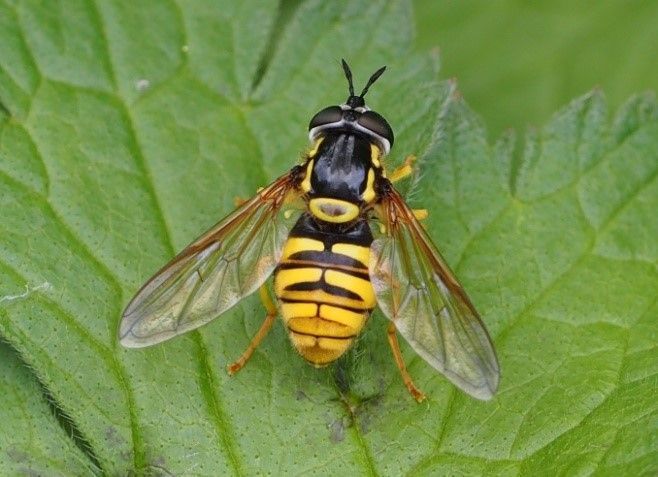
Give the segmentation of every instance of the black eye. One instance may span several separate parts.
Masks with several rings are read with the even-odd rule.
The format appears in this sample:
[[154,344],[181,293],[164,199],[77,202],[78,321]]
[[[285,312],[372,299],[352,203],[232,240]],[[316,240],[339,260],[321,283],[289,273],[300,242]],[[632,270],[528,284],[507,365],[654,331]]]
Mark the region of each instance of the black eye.
[[366,111],[357,120],[358,124],[378,135],[388,140],[391,146],[393,145],[394,139],[393,131],[387,121],[379,114],[373,111]]
[[341,120],[343,115],[342,109],[338,106],[332,106],[324,109],[318,112],[311,120],[309,124],[309,130],[319,126],[337,122]]

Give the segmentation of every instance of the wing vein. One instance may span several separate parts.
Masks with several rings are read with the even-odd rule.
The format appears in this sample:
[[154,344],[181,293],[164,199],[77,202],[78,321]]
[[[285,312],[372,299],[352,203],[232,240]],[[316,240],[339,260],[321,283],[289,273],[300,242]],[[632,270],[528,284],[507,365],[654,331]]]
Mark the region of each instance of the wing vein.
[[381,205],[374,210],[386,227],[386,234],[373,242],[373,258],[370,265],[371,278],[379,306],[387,317],[393,322],[400,333],[418,354],[462,390],[479,399],[490,399],[497,389],[499,378],[499,368],[495,353],[485,328],[470,300],[418,221],[397,191],[393,190],[382,198]]

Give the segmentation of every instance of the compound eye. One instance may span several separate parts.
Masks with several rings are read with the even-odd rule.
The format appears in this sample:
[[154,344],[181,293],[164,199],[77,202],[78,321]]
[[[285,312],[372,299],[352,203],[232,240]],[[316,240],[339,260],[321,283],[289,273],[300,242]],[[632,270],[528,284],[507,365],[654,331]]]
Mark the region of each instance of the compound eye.
[[319,126],[338,122],[342,119],[343,115],[342,109],[338,106],[330,106],[318,112],[311,120],[309,124],[309,130]]
[[389,142],[392,147],[394,140],[394,135],[392,129],[386,120],[379,114],[374,111],[366,111],[357,120],[358,124],[389,141]]

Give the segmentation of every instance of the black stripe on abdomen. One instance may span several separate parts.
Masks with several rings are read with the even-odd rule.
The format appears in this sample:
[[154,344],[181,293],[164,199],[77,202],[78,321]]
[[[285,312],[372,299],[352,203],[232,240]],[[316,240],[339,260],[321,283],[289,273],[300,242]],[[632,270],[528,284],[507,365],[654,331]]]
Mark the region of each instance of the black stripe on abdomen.
[[286,260],[295,260],[315,262],[320,266],[332,267],[332,265],[339,266],[349,267],[366,270],[368,269],[364,264],[357,260],[346,255],[331,252],[326,250],[321,252],[317,251],[305,251],[297,252],[289,256]]
[[342,297],[354,300],[363,301],[362,297],[358,294],[350,291],[344,288],[327,284],[324,280],[313,282],[301,282],[286,286],[284,290],[287,291],[310,291],[321,290],[331,295]]

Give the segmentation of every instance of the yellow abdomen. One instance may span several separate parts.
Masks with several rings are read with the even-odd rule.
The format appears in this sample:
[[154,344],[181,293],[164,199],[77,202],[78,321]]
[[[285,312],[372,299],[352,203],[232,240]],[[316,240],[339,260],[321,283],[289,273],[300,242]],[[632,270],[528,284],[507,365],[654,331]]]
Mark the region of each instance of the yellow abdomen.
[[332,243],[305,237],[290,237],[286,243],[280,264],[275,274],[275,292],[281,306],[281,313],[293,345],[306,360],[317,366],[323,366],[336,360],[349,348],[362,329],[375,304],[375,295],[368,274],[369,246],[346,243]]

